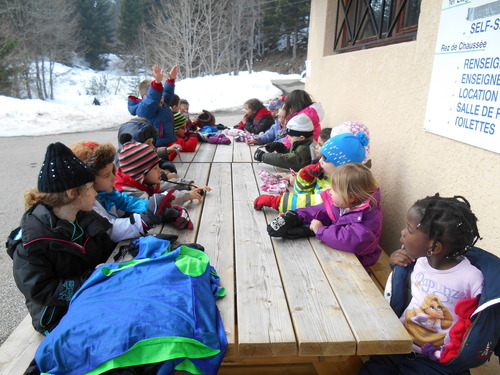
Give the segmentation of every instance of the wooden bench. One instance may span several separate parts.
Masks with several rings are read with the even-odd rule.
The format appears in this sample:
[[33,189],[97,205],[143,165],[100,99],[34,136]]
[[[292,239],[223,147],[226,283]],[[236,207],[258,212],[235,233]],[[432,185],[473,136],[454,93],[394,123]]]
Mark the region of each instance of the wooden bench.
[[[179,235],[178,243],[198,242],[203,245],[221,279],[221,285],[226,288],[226,296],[217,302],[228,338],[228,349],[219,374],[266,374],[289,373],[312,374],[355,374],[362,363],[361,357],[373,354],[404,353],[411,351],[411,339],[381,294],[378,273],[374,271],[374,280],[369,276],[354,255],[329,248],[315,239],[289,240],[271,239],[266,232],[266,223],[277,215],[271,210],[257,211],[253,210],[253,200],[259,193],[260,182],[256,175],[260,169],[277,170],[270,166],[252,163],[252,149],[243,143],[234,142],[230,145],[202,144],[195,152],[181,154],[182,163],[177,164],[178,174],[202,184],[206,183],[213,189],[202,202],[188,205],[189,214],[195,225],[195,230],[176,231],[170,225],[155,230]],[[34,332],[28,316],[0,348],[0,374],[21,375],[33,357],[42,336]],[[381,263],[380,275],[384,268]]]

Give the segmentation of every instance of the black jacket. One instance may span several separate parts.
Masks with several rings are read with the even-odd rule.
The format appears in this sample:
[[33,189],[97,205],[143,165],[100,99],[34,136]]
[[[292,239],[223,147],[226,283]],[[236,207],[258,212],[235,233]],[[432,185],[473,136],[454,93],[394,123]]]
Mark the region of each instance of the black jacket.
[[108,221],[95,212],[80,212],[77,216],[77,222],[84,231],[83,235],[71,242],[72,235],[78,236],[81,232],[78,227],[74,233],[75,227],[69,221],[60,219],[54,215],[50,209],[43,204],[39,204],[25,213],[21,221],[22,235],[22,241],[16,245],[13,256],[13,271],[16,284],[25,297],[28,310],[31,315],[34,328],[38,331],[44,333],[50,332],[59,322],[66,312],[71,298],[93,271],[98,264],[106,263],[116,244],[108,237],[107,231],[111,226]]

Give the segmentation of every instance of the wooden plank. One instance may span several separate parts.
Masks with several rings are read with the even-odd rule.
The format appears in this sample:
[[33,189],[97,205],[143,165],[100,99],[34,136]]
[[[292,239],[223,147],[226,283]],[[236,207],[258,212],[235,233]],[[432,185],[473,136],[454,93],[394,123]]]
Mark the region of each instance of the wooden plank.
[[11,375],[22,375],[34,358],[35,353],[44,336],[41,334],[35,331],[31,323],[31,316],[28,314],[5,341],[0,348],[0,374]]
[[198,163],[209,163],[213,161],[213,159],[217,146],[216,144],[204,143],[200,146],[200,147],[196,155],[193,160],[193,162]]
[[314,238],[309,239],[323,268],[354,334],[358,343],[357,350],[357,355],[409,353],[412,349],[412,341],[406,330],[379,291],[364,268],[354,254],[332,249]]
[[205,251],[210,258],[211,263],[221,278],[221,284],[226,290],[226,296],[216,302],[218,306],[223,322],[228,342],[228,348],[226,352],[226,358],[236,355],[236,349],[235,345],[236,339],[235,305],[234,264],[233,211],[233,201],[227,197],[232,197],[232,185],[227,181],[231,181],[231,164],[227,163],[214,164],[211,169],[209,185],[213,190],[206,196],[205,200],[197,238],[197,242],[205,247]]
[[[272,239],[278,264],[291,314],[299,347],[299,355],[305,356],[352,355],[356,354],[356,342],[348,323],[308,240],[307,239],[293,240]],[[269,165],[261,165],[253,164],[254,172],[257,179],[258,172],[263,169],[275,174],[274,167]],[[277,211],[270,209],[265,210],[268,222],[278,216]]]
[[264,214],[253,209],[253,199],[258,193],[257,186],[251,164],[247,163],[240,163],[233,170],[234,231],[235,241],[236,287],[238,326],[238,342],[239,356],[274,356],[295,355],[297,351],[295,337],[271,242],[264,225],[265,221]]
[[390,264],[389,260],[389,256],[383,250],[376,264],[370,267],[370,271],[372,272],[374,278],[381,287],[383,291],[387,282],[387,280],[391,272]]
[[[203,206],[203,201],[194,200],[184,205],[188,212],[194,227],[193,230],[186,229],[178,230],[169,224],[165,224],[160,233],[173,234],[178,235],[177,243],[195,243]],[[191,163],[187,172],[185,178],[189,180],[193,180],[200,185],[206,185],[208,180],[208,176],[210,172],[210,163]]]
[[232,162],[233,160],[233,155],[234,141],[232,140],[230,145],[218,145],[213,160],[214,164],[216,162]]
[[251,147],[249,146],[244,142],[234,142],[234,138],[233,141],[234,144],[233,149],[233,162],[252,162],[253,160],[253,151],[251,154]]

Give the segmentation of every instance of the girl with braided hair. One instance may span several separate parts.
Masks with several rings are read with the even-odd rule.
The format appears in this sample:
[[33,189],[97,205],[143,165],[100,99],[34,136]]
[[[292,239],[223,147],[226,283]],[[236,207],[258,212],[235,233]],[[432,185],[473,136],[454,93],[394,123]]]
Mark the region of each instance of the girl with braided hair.
[[[359,374],[469,374],[468,369],[482,364],[494,350],[499,350],[499,305],[486,298],[498,301],[498,273],[499,258],[473,246],[480,238],[476,222],[477,218],[471,210],[469,202],[462,196],[442,197],[437,194],[417,201],[407,212],[407,225],[401,232],[401,248],[390,255],[390,262],[395,266],[386,286],[385,296],[413,339],[413,353],[398,355],[373,356],[363,366]],[[477,313],[485,309],[490,316],[484,319]],[[476,318],[478,327],[484,326],[480,333],[471,323]],[[475,347],[471,352],[468,347]],[[486,302],[485,306],[477,307]]]

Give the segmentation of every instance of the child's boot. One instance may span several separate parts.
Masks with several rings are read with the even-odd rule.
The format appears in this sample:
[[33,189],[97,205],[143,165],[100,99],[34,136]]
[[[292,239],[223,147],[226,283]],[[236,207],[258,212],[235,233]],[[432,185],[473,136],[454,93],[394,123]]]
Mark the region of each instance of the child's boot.
[[270,207],[278,211],[281,198],[281,196],[268,195],[264,194],[256,198],[254,202],[254,209],[257,210],[261,210],[263,206],[264,207]]

